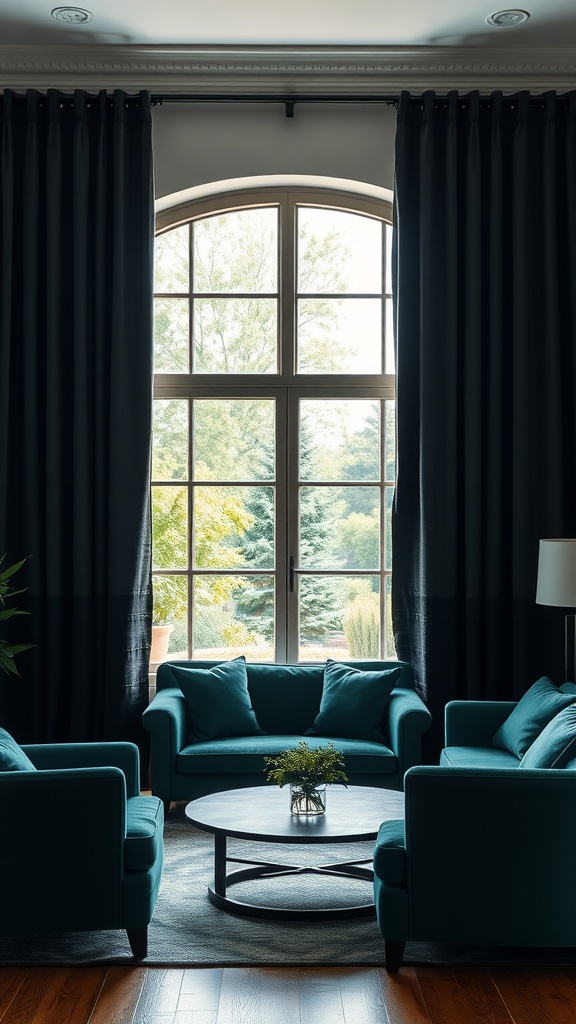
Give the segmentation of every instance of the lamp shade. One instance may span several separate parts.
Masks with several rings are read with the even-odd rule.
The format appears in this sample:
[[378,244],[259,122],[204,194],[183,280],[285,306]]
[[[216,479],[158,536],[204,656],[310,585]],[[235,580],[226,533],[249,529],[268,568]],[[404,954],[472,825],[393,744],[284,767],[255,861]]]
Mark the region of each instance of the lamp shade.
[[536,603],[550,606],[571,607],[576,607],[576,539],[564,538],[540,540],[536,598]]

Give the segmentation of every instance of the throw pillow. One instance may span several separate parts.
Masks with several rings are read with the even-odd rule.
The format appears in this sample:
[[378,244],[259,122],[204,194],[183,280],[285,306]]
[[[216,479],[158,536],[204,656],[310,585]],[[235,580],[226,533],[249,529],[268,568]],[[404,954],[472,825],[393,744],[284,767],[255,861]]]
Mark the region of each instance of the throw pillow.
[[508,751],[521,759],[544,728],[559,712],[574,702],[574,695],[563,693],[548,677],[541,677],[523,696],[507,719],[493,737],[494,746]]
[[548,768],[564,768],[576,754],[576,704],[572,704],[558,713],[548,724],[530,747],[518,767],[525,769]]
[[382,721],[390,695],[401,673],[401,668],[388,669],[362,670],[328,659],[324,671],[323,689],[319,711],[311,728],[306,734],[367,740],[383,743]]
[[22,749],[8,732],[0,727],[0,771],[23,771],[36,770],[34,765]]
[[198,741],[205,741],[214,739],[258,734],[262,733],[250,700],[248,690],[245,658],[242,656],[209,669],[194,668],[172,665],[171,669],[184,695],[192,728],[193,738]]

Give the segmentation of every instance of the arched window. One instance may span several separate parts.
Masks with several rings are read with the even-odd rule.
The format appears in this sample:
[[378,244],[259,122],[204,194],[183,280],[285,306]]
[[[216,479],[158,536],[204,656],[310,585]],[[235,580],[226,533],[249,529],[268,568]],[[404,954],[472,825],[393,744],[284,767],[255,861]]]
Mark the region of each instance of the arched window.
[[[395,477],[394,376],[391,294],[391,209],[389,203],[350,192],[265,188],[249,192],[233,191],[162,211],[156,243],[154,428],[152,469],[154,624],[167,626],[169,657],[228,658],[243,654],[250,660],[289,662],[394,657],[390,615],[390,521]],[[167,656],[153,647],[152,663]]]

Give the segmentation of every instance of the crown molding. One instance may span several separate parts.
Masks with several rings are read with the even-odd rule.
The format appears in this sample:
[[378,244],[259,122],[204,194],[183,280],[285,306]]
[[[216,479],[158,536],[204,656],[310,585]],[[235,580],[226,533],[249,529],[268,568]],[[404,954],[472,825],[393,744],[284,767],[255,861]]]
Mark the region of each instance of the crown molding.
[[89,45],[73,48],[67,45],[61,47],[0,45],[0,87],[19,90],[56,88],[67,91],[77,88],[91,90],[120,88],[130,92],[146,89],[166,97],[184,95],[199,99],[224,97],[236,93],[243,98],[276,97],[287,99],[300,97],[355,98],[397,95],[401,90],[450,89],[512,92],[521,89],[568,91],[576,87],[576,49],[489,49],[470,47],[270,47]]

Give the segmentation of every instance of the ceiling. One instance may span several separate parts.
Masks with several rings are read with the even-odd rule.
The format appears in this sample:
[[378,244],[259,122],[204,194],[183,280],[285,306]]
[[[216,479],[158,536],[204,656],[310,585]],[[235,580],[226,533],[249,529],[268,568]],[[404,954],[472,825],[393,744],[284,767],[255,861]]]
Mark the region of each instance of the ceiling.
[[0,87],[23,87],[160,89],[163,94],[189,92],[209,96],[230,92],[231,85],[249,95],[341,95],[344,84],[350,97],[411,87],[442,88],[516,89],[537,87],[562,91],[576,87],[576,0],[520,0],[529,4],[529,20],[512,28],[487,25],[486,17],[508,8],[499,0],[245,0],[242,5],[238,0],[79,0],[78,6],[89,10],[93,18],[84,24],[56,22],[50,15],[58,0],[0,0]]
[[515,27],[490,27],[485,20],[489,14],[509,8],[500,0],[406,0],[294,0],[288,3],[277,0],[175,0],[80,0],[77,7],[89,9],[94,19],[85,25],[60,24],[51,18],[51,12],[58,0],[0,0],[0,44],[44,44],[76,47],[87,44],[270,45],[296,44],[354,46],[472,46],[517,48],[576,47],[576,5],[574,0],[529,0],[530,20]]

